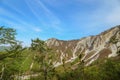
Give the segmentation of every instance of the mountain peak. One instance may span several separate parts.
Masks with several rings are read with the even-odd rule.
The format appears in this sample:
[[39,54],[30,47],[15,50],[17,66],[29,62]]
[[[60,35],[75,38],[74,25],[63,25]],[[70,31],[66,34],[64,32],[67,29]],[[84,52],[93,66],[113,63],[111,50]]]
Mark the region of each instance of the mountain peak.
[[[56,54],[56,56],[58,60],[55,61],[59,62],[57,64],[62,64],[62,59],[65,58],[66,62],[70,62],[73,61],[81,54],[83,55],[82,60],[84,60],[86,64],[87,65],[91,64],[94,61],[100,58],[104,58],[113,57],[117,56],[116,51],[117,53],[117,47],[113,44],[108,43],[110,40],[112,36],[114,36],[118,39],[120,40],[120,34],[118,34],[120,31],[120,25],[116,26],[110,29],[105,31],[100,34],[95,36],[91,36],[83,38],[76,40],[69,40],[67,41],[59,40],[55,38],[48,39],[46,42],[48,46],[49,47],[53,48]],[[120,44],[118,43],[115,45],[120,46]],[[55,65],[57,66],[59,65]]]
[[55,38],[49,38],[51,39],[47,39],[50,40],[58,40]]
[[111,28],[102,32],[99,34],[98,33],[98,37],[99,35],[103,35],[108,34],[112,32],[116,32],[120,30],[120,25],[118,25],[116,26]]

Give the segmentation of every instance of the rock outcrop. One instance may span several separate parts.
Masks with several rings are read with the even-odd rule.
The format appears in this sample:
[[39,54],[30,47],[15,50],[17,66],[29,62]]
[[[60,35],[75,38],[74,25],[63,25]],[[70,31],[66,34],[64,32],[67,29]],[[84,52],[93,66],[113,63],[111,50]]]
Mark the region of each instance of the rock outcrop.
[[[117,53],[118,47],[119,45],[120,47],[120,26],[115,26],[117,27],[114,27],[101,33],[101,34],[95,36],[91,36],[76,40],[67,40],[69,41],[60,40],[53,38],[47,40],[46,43],[48,47],[52,48],[55,52],[55,57],[57,58],[56,63],[57,61],[56,66],[57,66],[61,64],[62,64],[62,60],[65,59],[66,62],[70,62],[74,61],[81,53],[83,55],[82,60],[83,58],[86,63],[86,65],[88,65],[92,63],[94,61],[98,59],[113,57],[117,56],[116,51]],[[118,39],[118,42],[116,44],[110,43],[110,41],[113,36],[117,41]]]

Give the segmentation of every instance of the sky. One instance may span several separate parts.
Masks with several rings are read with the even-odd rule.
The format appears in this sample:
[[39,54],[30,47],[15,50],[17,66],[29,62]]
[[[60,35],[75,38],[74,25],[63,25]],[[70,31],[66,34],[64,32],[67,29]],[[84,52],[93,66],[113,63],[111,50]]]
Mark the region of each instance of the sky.
[[17,33],[16,38],[21,41],[23,41],[23,44],[26,46],[30,45],[31,41],[31,39],[39,38],[43,40],[46,40],[50,38],[55,38],[63,40],[67,40],[78,39],[92,35],[96,35],[108,29],[117,25],[120,25],[120,0],[0,0],[0,26],[4,26],[9,27],[16,29]]

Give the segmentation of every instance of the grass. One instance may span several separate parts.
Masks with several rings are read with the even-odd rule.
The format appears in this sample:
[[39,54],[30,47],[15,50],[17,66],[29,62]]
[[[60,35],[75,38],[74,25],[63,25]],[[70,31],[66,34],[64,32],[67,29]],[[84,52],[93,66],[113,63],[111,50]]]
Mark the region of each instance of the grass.
[[32,65],[33,60],[33,56],[34,56],[33,52],[29,51],[30,50],[25,50],[22,55],[23,55],[24,58],[21,65],[21,70],[25,72],[27,72],[25,71],[29,72],[30,68],[31,63]]

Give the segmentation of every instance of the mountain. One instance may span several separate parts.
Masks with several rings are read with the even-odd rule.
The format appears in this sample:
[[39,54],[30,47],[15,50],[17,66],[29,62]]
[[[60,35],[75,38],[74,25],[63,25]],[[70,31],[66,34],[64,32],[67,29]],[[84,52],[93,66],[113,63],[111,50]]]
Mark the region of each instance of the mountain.
[[[46,44],[44,45],[44,41],[38,40],[40,39],[33,40],[32,47],[28,48],[22,49],[18,47],[14,48],[11,50],[7,52],[3,51],[0,51],[0,70],[2,70],[0,74],[4,74],[3,79],[4,80],[13,80],[13,78],[24,80],[45,80],[43,79],[47,77],[52,79],[49,80],[76,80],[76,78],[78,78],[77,80],[104,80],[120,80],[119,78],[120,68],[120,56],[117,55],[120,55],[120,26],[116,26],[99,34],[95,36],[84,37],[84,38],[73,40],[61,40],[54,38],[49,39],[45,41]],[[3,50],[7,48],[9,49],[9,47],[4,46],[0,46],[0,49]],[[42,51],[48,53],[48,54],[41,53]],[[46,46],[47,45],[50,49],[46,48]],[[64,61],[65,65],[62,65]],[[119,50],[119,54],[117,53]],[[11,79],[9,78],[14,77]],[[34,49],[31,48],[34,47]],[[55,62],[54,63],[54,64],[51,63]],[[109,58],[111,59],[106,59]]]
[[48,47],[53,49],[55,52],[55,57],[57,58],[55,66],[58,66],[62,64],[62,60],[64,59],[66,63],[69,62],[73,62],[77,59],[80,54],[82,55],[82,60],[84,60],[86,64],[86,66],[91,64],[94,61],[98,59],[102,59],[106,58],[113,57],[117,56],[117,53],[116,53],[118,49],[118,46],[120,46],[120,42],[115,43],[117,44],[110,43],[110,40],[114,37],[115,39],[120,41],[120,26],[116,26],[99,34],[95,36],[91,36],[82,38],[77,40],[70,40],[66,41],[64,40],[60,40],[53,38],[46,40],[46,43]]

